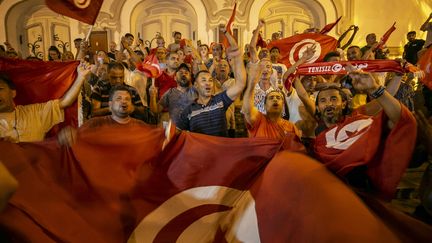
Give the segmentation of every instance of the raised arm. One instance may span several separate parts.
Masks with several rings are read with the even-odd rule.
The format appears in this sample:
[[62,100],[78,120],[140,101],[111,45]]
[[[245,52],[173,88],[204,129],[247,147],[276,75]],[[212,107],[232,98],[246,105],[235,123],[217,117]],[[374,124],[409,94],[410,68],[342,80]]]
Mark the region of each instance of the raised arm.
[[315,45],[312,46],[307,48],[303,53],[302,57],[298,60],[290,67],[287,70],[284,74],[283,79],[284,80],[286,80],[287,79],[289,75],[293,74],[296,70],[298,66],[307,62],[308,59],[312,58],[315,53],[316,47]]
[[260,31],[264,25],[265,23],[266,22],[262,19],[259,19],[259,20],[258,24],[256,28],[253,32],[253,37],[252,35],[251,41],[249,46],[250,58],[251,62],[255,63],[259,61],[258,56],[256,45],[258,40],[258,36]]
[[248,124],[252,126],[254,125],[257,118],[259,112],[258,110],[254,105],[254,89],[260,78],[262,70],[261,65],[258,63],[249,63],[248,66],[248,79],[247,77],[248,82],[246,90],[243,97],[243,101],[242,112],[244,115],[245,119]]
[[351,45],[351,44],[359,29],[359,27],[358,26],[354,26],[354,31],[347,43],[340,48],[343,50],[347,48],[347,47]]
[[242,54],[239,48],[237,43],[232,35],[228,32],[227,32],[225,28],[221,28],[227,39],[230,46],[227,50],[227,56],[232,59],[233,67],[233,71],[235,80],[235,84],[227,89],[227,95],[231,100],[235,100],[241,93],[244,90],[246,81],[246,71],[243,62]]
[[90,66],[87,62],[82,62],[78,65],[77,70],[78,74],[73,84],[69,89],[59,101],[60,108],[63,109],[71,105],[76,99],[80,91],[80,89],[85,80],[89,77],[90,71]]
[[431,13],[428,18],[422,25],[420,28],[420,30],[425,31],[427,30],[427,25],[430,21],[432,18],[432,13]]
[[163,108],[160,104],[159,105],[157,100],[158,96],[158,88],[153,85],[151,85],[149,89],[150,97],[150,108],[151,112],[155,113],[156,114],[160,113],[163,109]]
[[355,89],[357,90],[366,92],[370,96],[376,100],[383,109],[385,113],[389,118],[389,128],[391,128],[399,121],[401,114],[401,105],[397,99],[395,98],[387,91],[383,87],[378,84],[378,80],[372,75],[370,73],[359,71],[355,71],[350,73],[350,75],[353,80],[352,82]]

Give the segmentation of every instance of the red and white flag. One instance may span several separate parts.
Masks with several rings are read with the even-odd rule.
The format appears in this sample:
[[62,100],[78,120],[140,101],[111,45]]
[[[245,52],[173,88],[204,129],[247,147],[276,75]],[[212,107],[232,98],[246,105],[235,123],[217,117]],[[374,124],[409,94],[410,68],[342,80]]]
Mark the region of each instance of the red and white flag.
[[58,13],[91,25],[95,23],[101,7],[103,3],[103,0],[45,0],[47,6],[53,11]]
[[[76,69],[79,63],[78,61],[68,62],[55,62],[33,61],[28,61],[16,59],[0,58],[0,70],[8,75],[12,80],[16,86],[17,94],[14,100],[16,105],[22,105],[46,102],[53,99],[57,99],[63,96],[73,83],[77,75]],[[55,135],[60,128],[66,126],[72,126],[77,127],[78,123],[78,108],[77,101],[69,107],[65,109],[65,121],[52,128],[48,136],[51,135]]]
[[335,27],[342,17],[341,15],[334,23],[327,24],[327,25],[323,27],[323,28],[320,32],[320,34],[327,34],[329,32]]
[[402,175],[405,171],[411,158],[416,139],[416,131],[417,131],[415,119],[409,110],[404,106],[402,106],[402,112],[400,120],[392,129],[388,135],[384,135],[387,124],[387,119],[382,111],[378,116],[372,117],[356,114],[345,118],[344,122],[339,124],[324,131],[317,136],[314,146],[315,154],[318,159],[332,171],[340,175],[344,176],[354,168],[358,166],[367,165],[367,173],[373,184],[383,198],[392,198]]
[[161,75],[162,72],[157,58],[155,54],[149,54],[144,60],[142,63],[138,63],[137,65],[137,69],[142,72],[148,77],[151,78],[155,78]]
[[280,61],[288,67],[292,66],[296,62],[300,59],[307,47],[316,46],[316,51],[314,56],[305,63],[313,63],[322,60],[327,53],[335,50],[337,45],[337,40],[330,36],[321,34],[313,33],[305,33],[303,34],[299,34],[286,38],[270,42],[266,48],[270,49],[275,46],[279,48],[281,57]]
[[20,187],[0,216],[0,225],[15,239],[24,239],[30,242],[131,242],[307,242],[331,242],[335,240],[342,242],[400,242],[402,238],[420,242],[432,241],[431,228],[402,214],[402,221],[409,222],[406,227],[417,230],[415,235],[405,228],[400,228],[392,214],[386,214],[393,221],[388,224],[369,210],[351,190],[321,164],[304,155],[285,151],[279,152],[280,141],[266,139],[231,139],[184,132],[177,136],[161,152],[161,146],[164,140],[164,130],[146,125],[129,126],[109,126],[92,129],[79,129],[77,143],[70,149],[61,149],[53,142],[13,144],[0,141],[0,159],[19,181]]
[[396,30],[395,24],[397,23],[395,21],[394,23],[386,32],[382,37],[379,44],[376,48],[377,49],[381,49],[385,44],[389,38],[392,33],[393,33],[395,29]]
[[426,52],[422,55],[417,64],[424,73],[424,77],[420,79],[419,80],[430,89],[432,89],[432,66],[431,68],[432,60],[432,48],[428,48]]
[[[230,17],[226,26],[226,31],[232,35],[233,35],[233,33],[231,29],[232,27],[232,25],[235,19],[237,4],[237,2],[235,2],[232,12],[231,16]],[[225,48],[227,48],[229,47],[229,43],[227,38],[224,35],[223,41],[222,43]]]
[[392,60],[364,60],[360,61],[351,61],[329,62],[320,62],[305,64],[300,65],[297,70],[296,75],[324,75],[326,74],[343,75],[348,73],[345,69],[346,65],[351,64],[355,69],[362,70],[368,72],[396,72],[400,73],[407,72],[413,70],[404,70],[401,66],[399,62]]

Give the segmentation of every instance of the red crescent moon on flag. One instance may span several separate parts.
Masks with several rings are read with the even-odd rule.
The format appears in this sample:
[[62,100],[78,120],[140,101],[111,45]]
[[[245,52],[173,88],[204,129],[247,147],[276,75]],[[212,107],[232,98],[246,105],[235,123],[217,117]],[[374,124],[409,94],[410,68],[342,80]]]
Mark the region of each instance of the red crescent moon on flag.
[[85,9],[86,8],[90,5],[91,1],[92,0],[74,0],[74,5],[79,8],[81,9]]
[[314,62],[320,57],[321,53],[321,47],[320,43],[312,39],[304,39],[294,45],[291,49],[289,53],[289,60],[292,66],[296,61],[298,61],[302,54],[306,49],[307,48],[313,45],[317,46],[316,47],[314,56],[305,63],[312,63]]

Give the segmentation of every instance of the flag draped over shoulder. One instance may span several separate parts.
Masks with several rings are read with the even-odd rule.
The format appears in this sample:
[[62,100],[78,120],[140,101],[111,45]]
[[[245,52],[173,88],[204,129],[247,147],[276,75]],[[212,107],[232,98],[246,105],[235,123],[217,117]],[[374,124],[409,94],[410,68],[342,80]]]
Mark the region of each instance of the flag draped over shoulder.
[[266,48],[270,49],[275,46],[279,48],[280,52],[280,61],[288,67],[292,66],[296,61],[298,61],[307,47],[311,47],[312,45],[316,45],[315,55],[305,63],[312,63],[317,61],[321,61],[327,53],[336,49],[337,45],[337,40],[333,37],[321,34],[313,33],[305,33],[303,34],[299,34],[286,38],[270,42]]
[[338,174],[343,176],[350,172],[354,167],[367,165],[367,174],[376,189],[377,188],[380,195],[385,198],[392,198],[398,184],[409,163],[416,140],[416,123],[414,117],[406,107],[402,105],[402,111],[400,120],[391,130],[388,135],[386,133],[387,119],[382,111],[378,116],[372,117],[356,114],[346,118],[344,122],[333,127],[329,128],[318,135],[315,142],[315,153],[318,159],[331,170]]
[[[63,96],[73,83],[77,75],[76,69],[79,63],[78,61],[68,62],[54,62],[32,61],[19,60],[15,59],[0,58],[0,70],[8,75],[12,80],[16,86],[17,95],[14,100],[15,104],[22,105],[46,102],[53,99],[57,99]],[[77,120],[77,102],[74,102],[71,106],[65,109],[65,122],[59,125],[54,127],[51,131],[55,133],[59,128],[68,125],[76,127],[78,123]]]
[[103,3],[103,0],[61,0],[63,1],[57,0],[45,0],[46,5],[53,11],[85,23],[92,25],[95,23],[101,7]]
[[[278,152],[280,145],[278,141],[267,139],[231,139],[184,132],[173,138],[164,151],[160,149],[164,139],[164,130],[146,125],[103,127],[78,133],[78,142],[70,149],[61,149],[51,141],[15,144],[0,142],[0,159],[19,181],[20,187],[0,217],[0,225],[16,238],[33,242],[233,242],[328,242],[336,240],[342,242],[398,242],[405,231],[401,230],[396,232],[367,208],[355,194],[321,164],[303,155],[286,151]],[[424,233],[431,229],[416,221],[409,224]],[[429,240],[432,236],[427,234],[415,234],[413,239]]]
[[420,79],[419,80],[430,89],[432,89],[432,72],[431,68],[432,60],[432,48],[428,48],[426,52],[422,55],[417,64],[418,64],[421,70],[423,70],[424,74],[424,78]]

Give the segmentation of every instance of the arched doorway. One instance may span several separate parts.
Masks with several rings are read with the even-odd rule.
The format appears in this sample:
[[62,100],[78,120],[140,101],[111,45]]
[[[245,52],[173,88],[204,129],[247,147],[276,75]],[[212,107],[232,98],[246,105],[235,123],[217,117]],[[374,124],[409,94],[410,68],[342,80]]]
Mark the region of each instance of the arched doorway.
[[[156,33],[159,32],[164,38],[166,42],[166,46],[174,41],[172,33],[176,31],[182,32],[182,37],[188,39],[197,40],[197,15],[193,7],[187,1],[181,0],[168,1],[164,0],[160,1],[156,0],[145,0],[136,5],[132,12],[130,20],[131,22],[131,28],[132,34],[140,34],[144,40],[150,40],[155,37]],[[156,45],[153,42],[153,47]]]

